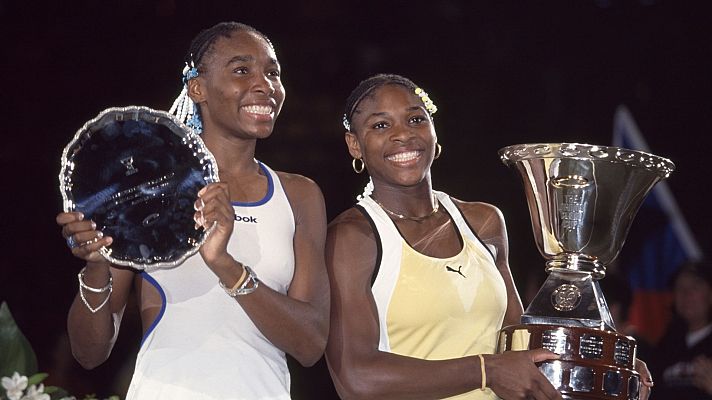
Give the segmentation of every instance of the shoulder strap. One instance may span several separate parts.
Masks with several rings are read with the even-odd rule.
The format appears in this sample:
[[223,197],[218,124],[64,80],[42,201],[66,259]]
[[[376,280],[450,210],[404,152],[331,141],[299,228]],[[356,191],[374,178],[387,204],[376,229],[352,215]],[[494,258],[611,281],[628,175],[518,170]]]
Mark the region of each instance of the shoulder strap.
[[496,258],[490,249],[479,237],[476,232],[469,223],[460,209],[452,200],[448,194],[438,191],[434,191],[437,197],[440,202],[450,214],[457,227],[463,236],[468,239],[480,244],[483,249],[491,256],[493,261],[496,261]]

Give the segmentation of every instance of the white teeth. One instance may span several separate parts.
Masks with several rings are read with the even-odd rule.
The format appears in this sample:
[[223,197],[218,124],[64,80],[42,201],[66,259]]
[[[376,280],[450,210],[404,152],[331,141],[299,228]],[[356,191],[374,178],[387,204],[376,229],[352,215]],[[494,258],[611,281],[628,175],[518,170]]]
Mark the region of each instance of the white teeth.
[[251,105],[247,106],[244,106],[243,109],[248,112],[250,113],[267,115],[272,113],[272,107],[270,106],[258,105]]
[[411,151],[407,152],[399,153],[386,157],[390,161],[400,162],[404,162],[412,160],[418,157],[420,152],[416,151]]

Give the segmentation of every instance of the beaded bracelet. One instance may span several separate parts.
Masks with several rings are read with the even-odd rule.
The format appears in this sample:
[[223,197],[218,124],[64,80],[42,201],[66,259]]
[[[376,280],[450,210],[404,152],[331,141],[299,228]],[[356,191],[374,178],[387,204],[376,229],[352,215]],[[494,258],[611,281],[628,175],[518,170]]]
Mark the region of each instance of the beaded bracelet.
[[[95,288],[87,285],[84,281],[84,275],[86,270],[86,266],[81,269],[77,276],[79,284],[79,290],[80,298],[91,313],[95,313],[105,306],[108,302],[110,298],[111,294],[113,290],[113,277],[109,274],[109,281],[107,285],[102,288]],[[95,308],[91,307],[84,294],[84,290],[87,290],[93,293],[103,293],[107,291],[109,292],[106,297],[99,306]]]

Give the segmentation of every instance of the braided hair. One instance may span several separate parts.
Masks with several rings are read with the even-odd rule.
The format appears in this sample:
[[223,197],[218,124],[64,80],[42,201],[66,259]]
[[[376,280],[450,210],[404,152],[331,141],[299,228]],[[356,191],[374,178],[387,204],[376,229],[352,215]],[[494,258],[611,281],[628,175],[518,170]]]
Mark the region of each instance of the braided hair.
[[353,114],[358,113],[357,108],[361,101],[368,97],[372,96],[375,89],[379,88],[386,85],[393,84],[400,85],[412,91],[416,91],[417,85],[409,79],[400,75],[394,74],[377,74],[366,79],[360,82],[358,86],[353,90],[347,99],[344,111],[343,120],[344,127],[350,132]]
[[213,52],[215,42],[221,37],[226,38],[230,38],[232,33],[239,31],[246,31],[257,35],[266,41],[269,46],[274,50],[274,46],[268,37],[253,27],[242,23],[234,22],[222,22],[202,31],[192,40],[184,60],[188,65],[192,62],[199,72],[203,72],[203,60]]

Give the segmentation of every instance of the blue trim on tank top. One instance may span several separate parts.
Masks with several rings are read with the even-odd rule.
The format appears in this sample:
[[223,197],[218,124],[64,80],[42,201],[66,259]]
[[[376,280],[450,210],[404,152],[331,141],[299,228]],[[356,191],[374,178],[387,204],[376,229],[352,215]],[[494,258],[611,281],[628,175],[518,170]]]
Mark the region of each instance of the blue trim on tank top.
[[159,313],[150,326],[142,338],[140,345],[142,347],[144,342],[147,338],[152,332],[162,318],[164,314],[166,307],[166,297],[165,293],[159,283],[151,276],[147,272],[143,271],[141,274],[142,278],[148,282],[156,288],[159,293],[162,302],[161,309]]
[[259,206],[266,203],[270,200],[274,193],[274,184],[271,172],[269,172],[264,164],[258,161],[257,161],[260,168],[266,176],[268,180],[268,189],[266,194],[264,198],[255,202],[240,202],[236,201],[232,202],[232,206],[249,207]]

